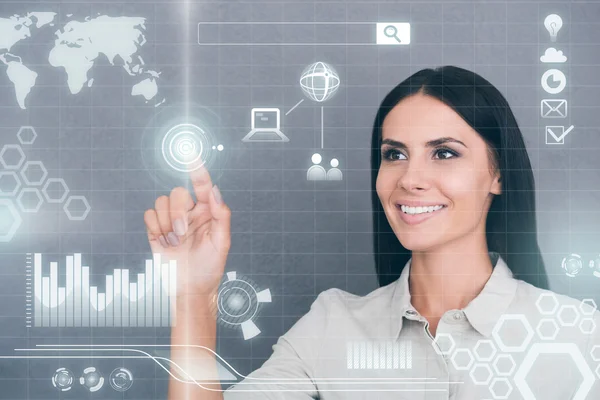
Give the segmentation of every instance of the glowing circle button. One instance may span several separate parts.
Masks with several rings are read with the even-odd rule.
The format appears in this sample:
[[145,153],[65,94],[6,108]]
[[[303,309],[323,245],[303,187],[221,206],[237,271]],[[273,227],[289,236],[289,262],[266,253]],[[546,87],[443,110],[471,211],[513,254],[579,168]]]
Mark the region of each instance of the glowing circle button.
[[198,168],[203,165],[203,151],[207,148],[204,144],[208,142],[208,138],[206,132],[201,128],[193,124],[180,124],[171,128],[164,136],[162,142],[162,154],[165,161],[170,167],[178,171],[187,172]]

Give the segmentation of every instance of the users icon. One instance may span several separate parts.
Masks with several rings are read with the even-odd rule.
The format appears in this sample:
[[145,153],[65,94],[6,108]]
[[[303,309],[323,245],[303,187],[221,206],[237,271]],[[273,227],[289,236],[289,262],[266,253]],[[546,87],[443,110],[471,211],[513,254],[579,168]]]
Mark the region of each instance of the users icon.
[[325,168],[320,165],[322,161],[322,156],[318,153],[312,154],[311,160],[313,164],[307,171],[307,180],[312,181],[340,181],[343,179],[343,175],[340,169],[338,168],[339,164],[339,160],[333,158],[330,162],[331,168],[326,171]]

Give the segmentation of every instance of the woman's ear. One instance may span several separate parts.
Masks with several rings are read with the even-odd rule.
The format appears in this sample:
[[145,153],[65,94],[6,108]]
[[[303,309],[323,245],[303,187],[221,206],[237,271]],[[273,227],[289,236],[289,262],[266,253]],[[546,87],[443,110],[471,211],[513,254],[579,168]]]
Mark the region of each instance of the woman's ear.
[[493,194],[497,195],[501,195],[502,193],[502,188],[501,177],[499,173],[495,175],[494,182],[493,181],[492,187],[490,192]]

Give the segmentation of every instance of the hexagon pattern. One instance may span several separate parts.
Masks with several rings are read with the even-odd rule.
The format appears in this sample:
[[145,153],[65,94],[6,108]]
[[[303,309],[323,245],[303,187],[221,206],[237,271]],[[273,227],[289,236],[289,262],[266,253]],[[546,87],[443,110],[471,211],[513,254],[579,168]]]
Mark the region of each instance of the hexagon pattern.
[[502,376],[510,376],[514,371],[516,367],[516,362],[511,354],[499,354],[493,362],[492,365],[497,375]]
[[21,171],[21,176],[26,184],[32,186],[37,186],[42,185],[48,174],[47,170],[41,161],[27,161]]
[[496,377],[492,382],[489,388],[490,392],[494,399],[508,399],[513,390],[513,386],[507,378],[503,377]]
[[21,126],[17,134],[17,136],[21,144],[29,145],[34,143],[35,139],[37,138],[37,134],[34,127],[32,126]]
[[[0,150],[0,163],[5,169],[12,170],[16,170],[20,168],[23,164],[25,160],[25,155],[22,149],[19,145],[8,144],[3,146],[2,150]],[[16,157],[19,160],[15,162],[12,160]]]
[[583,379],[579,387],[572,400],[584,400],[594,384],[595,378],[594,374],[588,365],[576,344],[572,343],[534,343],[525,356],[514,377],[515,384],[525,399],[535,399],[535,396],[527,382],[527,375],[537,358],[541,354],[569,354],[572,358],[582,375]]
[[0,171],[0,196],[7,197],[5,196],[12,197],[16,196],[21,186],[21,183],[16,172],[4,170],[5,171]]
[[457,370],[469,370],[473,364],[475,360],[470,349],[466,348],[459,348],[451,355],[451,361],[454,366]]
[[85,219],[89,213],[90,209],[90,206],[87,200],[84,196],[79,196],[71,195],[65,203],[63,208],[69,219],[75,221],[80,221]]
[[538,323],[536,327],[536,331],[541,340],[552,340],[556,339],[560,329],[556,321],[552,318],[542,318]]
[[[493,329],[492,334],[499,348],[504,352],[524,352],[534,336],[534,331],[524,314],[503,314]],[[519,321],[526,331],[525,336],[519,345],[509,345],[505,344],[500,334],[500,332],[503,326],[507,321]],[[515,332],[511,332],[509,336],[513,336]]]
[[[17,206],[24,212],[38,212],[45,200],[50,203],[63,203],[69,194],[69,189],[63,178],[50,178],[46,180],[49,173],[41,161],[26,161],[26,157],[21,145],[32,145],[38,136],[34,126],[21,126],[16,135],[20,144],[5,144],[0,151],[0,164],[4,170],[0,170],[0,242],[9,242],[23,222],[14,202],[1,197],[14,197]],[[71,221],[84,220],[89,213],[91,208],[85,196],[70,196],[64,205],[63,209]],[[31,186],[43,186],[41,191],[34,187],[21,187],[24,185]]]
[[[68,186],[67,186],[65,181],[61,178],[49,178],[44,185],[42,192],[46,200],[50,203],[62,203],[66,198],[69,192]],[[61,195],[57,195],[58,192]],[[52,185],[52,187],[49,186]]]
[[433,347],[437,354],[442,355],[450,355],[454,349],[456,345],[455,341],[451,334],[447,333],[439,332],[432,343]]
[[596,303],[594,299],[588,298],[589,299],[584,299],[580,302],[579,306],[579,310],[580,310],[582,315],[588,316],[592,316],[597,309],[597,307]]
[[17,203],[22,212],[31,213],[39,211],[43,203],[43,199],[40,191],[36,188],[23,188],[19,194],[17,198]]
[[536,301],[536,306],[541,315],[553,315],[557,310],[559,306],[559,303],[556,296],[553,292],[545,292],[540,295]]
[[471,378],[476,385],[488,385],[493,377],[493,373],[488,363],[476,363],[471,370],[469,374]]
[[480,339],[476,344],[473,351],[475,356],[478,361],[488,362],[492,360],[497,353],[497,349],[493,341],[488,339]]
[[561,325],[566,327],[570,327],[575,326],[578,321],[580,316],[578,308],[574,305],[570,304],[566,304],[561,306],[558,312],[557,317]]
[[596,329],[597,328],[596,323],[594,319],[590,317],[586,317],[581,319],[579,326],[580,331],[584,334],[592,334]]

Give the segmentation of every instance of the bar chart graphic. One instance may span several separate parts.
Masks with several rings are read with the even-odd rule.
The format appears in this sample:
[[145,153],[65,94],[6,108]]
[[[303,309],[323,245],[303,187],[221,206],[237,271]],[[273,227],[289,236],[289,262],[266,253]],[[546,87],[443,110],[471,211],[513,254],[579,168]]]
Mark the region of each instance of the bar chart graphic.
[[412,341],[349,341],[347,344],[347,353],[346,357],[348,369],[412,369]]
[[[33,313],[33,327],[167,327],[175,325],[176,274],[177,266],[174,260],[162,262],[160,254],[153,254],[153,259],[145,261],[145,271],[134,278],[128,269],[114,269],[112,274],[105,276],[104,292],[99,292],[99,286],[90,286],[90,268],[82,264],[81,253],[66,256],[64,266],[60,274],[58,262],[53,261],[49,262],[49,268],[44,267],[41,253],[33,253],[33,268],[31,268],[31,253],[27,255],[28,282],[33,281],[33,296],[28,296],[26,308],[29,322]],[[64,278],[64,286],[59,286],[59,276]]]

